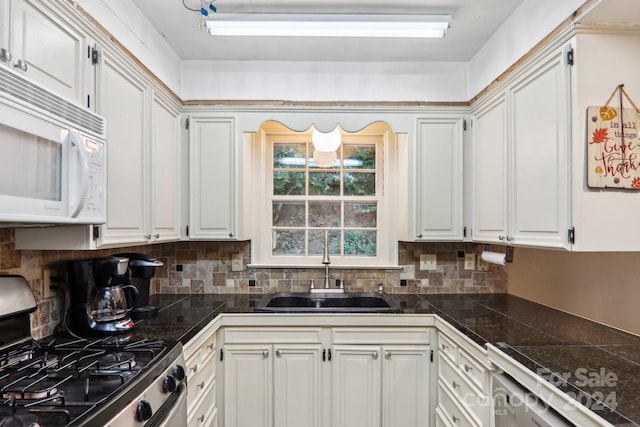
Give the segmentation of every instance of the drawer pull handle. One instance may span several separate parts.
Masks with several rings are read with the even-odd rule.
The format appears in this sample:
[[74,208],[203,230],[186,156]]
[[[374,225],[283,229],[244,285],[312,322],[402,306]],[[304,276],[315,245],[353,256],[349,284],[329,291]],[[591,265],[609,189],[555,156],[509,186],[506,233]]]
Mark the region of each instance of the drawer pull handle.
[[373,351],[372,354],[373,359],[377,359],[378,357],[378,353],[377,351]]
[[471,372],[473,369],[474,368],[470,366],[466,364],[465,363],[464,368],[466,372]]
[[447,351],[449,347],[447,345],[443,344],[442,343],[442,347],[441,345],[443,351]]
[[201,423],[203,423],[205,418],[204,414],[203,416],[202,414],[199,418],[198,416],[198,421]]
[[452,383],[453,388],[455,389],[461,386],[454,381]]
[[453,422],[457,424],[460,419],[454,415],[452,417]]
[[197,385],[200,389],[203,389],[205,385],[205,383],[203,380],[201,383]]
[[268,350],[264,350],[262,353],[263,357],[265,357],[265,358],[269,356],[269,352]]
[[214,344],[212,343],[207,346],[207,347],[209,350],[213,350],[214,346]]
[[390,358],[391,358],[392,353],[389,351],[385,351],[385,358],[389,359]]
[[191,370],[193,373],[197,372],[198,368],[198,365],[197,364],[195,365],[191,368]]

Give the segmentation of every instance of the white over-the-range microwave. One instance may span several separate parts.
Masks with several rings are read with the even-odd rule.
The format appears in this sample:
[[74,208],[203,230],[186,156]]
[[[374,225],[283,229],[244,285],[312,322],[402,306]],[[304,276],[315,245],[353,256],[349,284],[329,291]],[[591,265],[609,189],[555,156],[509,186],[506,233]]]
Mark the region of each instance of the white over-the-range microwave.
[[100,224],[105,222],[106,176],[106,123],[102,117],[59,96],[7,67],[0,66],[0,226],[72,224]]

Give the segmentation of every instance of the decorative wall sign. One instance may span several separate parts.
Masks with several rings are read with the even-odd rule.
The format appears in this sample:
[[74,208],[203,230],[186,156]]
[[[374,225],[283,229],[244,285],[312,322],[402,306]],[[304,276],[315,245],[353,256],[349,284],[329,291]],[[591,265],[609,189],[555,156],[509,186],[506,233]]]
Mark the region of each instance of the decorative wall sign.
[[[638,126],[640,122],[640,114],[637,108],[623,89],[623,85],[619,85],[614,92],[604,107],[594,106],[587,108],[587,170],[588,186],[595,188],[619,188],[640,190],[640,139],[638,133]],[[617,91],[620,95],[620,107],[612,107],[608,105]],[[622,108],[622,98],[623,93],[635,108]]]

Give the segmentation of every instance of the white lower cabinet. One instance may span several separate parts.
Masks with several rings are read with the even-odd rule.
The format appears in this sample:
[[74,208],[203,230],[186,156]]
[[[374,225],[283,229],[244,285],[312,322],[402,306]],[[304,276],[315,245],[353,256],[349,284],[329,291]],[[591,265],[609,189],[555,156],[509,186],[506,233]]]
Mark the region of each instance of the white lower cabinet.
[[390,346],[377,346],[358,345],[354,346],[334,346],[334,362],[332,367],[333,427],[360,427],[379,426],[390,427],[397,426],[416,427],[429,425],[429,384],[430,350],[428,345],[415,347],[398,345]]
[[184,346],[184,351],[187,374],[187,419],[189,427],[217,427],[217,415],[218,411],[217,400],[216,349],[216,334],[213,325],[209,325],[200,332]]
[[493,369],[489,362],[484,349],[469,341],[452,328],[446,328],[446,332],[439,331],[438,360],[438,392],[436,416],[436,426],[455,426],[484,427],[493,425],[493,418],[491,391],[491,377]]
[[[430,371],[432,367],[428,328],[413,328],[420,332],[403,335],[408,329],[385,328],[381,334],[370,328],[349,328],[347,334],[336,333],[336,328],[283,328],[224,328],[223,348],[224,394],[224,427],[376,427],[426,427],[430,425]],[[404,338],[409,338],[408,344],[399,344]],[[392,341],[384,342],[386,337],[392,337]],[[421,342],[412,342],[418,336]]]

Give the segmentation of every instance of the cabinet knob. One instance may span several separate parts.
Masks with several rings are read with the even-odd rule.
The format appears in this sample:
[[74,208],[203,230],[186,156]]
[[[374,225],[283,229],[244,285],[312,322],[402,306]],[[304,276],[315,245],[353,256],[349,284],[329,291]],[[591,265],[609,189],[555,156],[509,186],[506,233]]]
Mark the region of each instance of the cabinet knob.
[[210,351],[214,349],[214,344],[212,343],[208,345],[207,346],[207,347]]
[[378,353],[377,351],[373,351],[372,354],[373,359],[377,359],[378,357]]
[[4,62],[10,62],[11,60],[11,55],[10,51],[4,48],[0,48],[0,60],[2,60]]
[[155,239],[159,239],[160,238],[160,234],[159,233],[155,233],[157,234],[153,234],[155,235],[153,236]]
[[197,387],[201,389],[203,389],[205,385],[205,383],[203,380],[201,383],[197,384]]
[[391,351],[385,351],[385,358],[389,359],[390,357],[391,359]]
[[263,357],[265,357],[265,358],[269,356],[269,352],[268,350],[264,350],[262,353]]
[[442,350],[446,351],[448,348],[448,346],[444,344],[441,345]]
[[191,366],[191,370],[193,373],[197,372],[198,368],[198,365],[197,364],[195,365],[192,367]]
[[457,424],[460,419],[454,415],[452,415],[452,418],[453,422]]
[[507,242],[508,240],[509,242],[514,240],[514,237],[512,236],[507,235],[506,238]]
[[203,416],[202,414],[199,418],[198,416],[198,421],[201,423],[203,423],[205,418],[204,414]]
[[278,349],[277,349],[275,353],[278,357],[282,356],[282,350]]
[[229,234],[229,237],[233,237],[234,235],[233,231],[232,233],[231,231]]
[[505,236],[501,235],[500,236],[499,234],[498,239],[501,241],[505,240]]
[[464,366],[465,371],[468,372],[472,371],[473,369],[474,368],[466,364]]
[[143,238],[147,240],[151,239],[151,234],[147,234],[142,237],[145,237]]
[[420,233],[415,236],[420,239],[421,238],[423,237],[423,234]]
[[454,380],[452,383],[453,388],[455,389],[459,387],[461,385],[457,384]]
[[28,67],[26,61],[19,59],[14,65],[14,67],[22,71],[26,72]]

